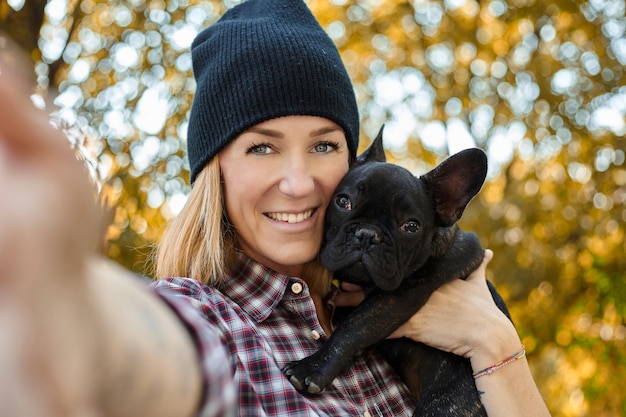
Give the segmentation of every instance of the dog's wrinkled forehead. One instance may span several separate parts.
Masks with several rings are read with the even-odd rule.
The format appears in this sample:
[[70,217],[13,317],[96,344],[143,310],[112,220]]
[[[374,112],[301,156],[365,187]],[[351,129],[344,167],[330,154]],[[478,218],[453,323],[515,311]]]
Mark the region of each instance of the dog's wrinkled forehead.
[[419,183],[418,179],[405,168],[387,163],[379,162],[373,162],[353,168],[349,171],[340,185],[340,189],[353,188],[357,188],[362,191],[368,191],[363,188],[377,190],[382,193],[391,192],[395,189],[401,188],[407,190],[417,187]]
[[407,216],[420,217],[424,215],[429,216],[428,212],[433,210],[431,199],[422,181],[405,168],[387,163],[370,162],[361,166],[355,167],[349,171],[336,191],[336,196],[345,195],[351,200],[351,217],[362,216],[369,218],[376,218],[380,221],[389,216],[398,220]]

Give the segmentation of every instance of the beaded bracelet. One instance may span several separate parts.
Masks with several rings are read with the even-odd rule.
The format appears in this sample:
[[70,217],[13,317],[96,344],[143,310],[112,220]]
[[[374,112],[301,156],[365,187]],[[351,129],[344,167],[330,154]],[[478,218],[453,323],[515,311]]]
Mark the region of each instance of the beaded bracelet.
[[524,345],[521,345],[521,349],[513,354],[513,355],[497,363],[482,370],[475,372],[472,376],[476,379],[483,376],[488,375],[509,364],[513,362],[526,356],[525,347]]

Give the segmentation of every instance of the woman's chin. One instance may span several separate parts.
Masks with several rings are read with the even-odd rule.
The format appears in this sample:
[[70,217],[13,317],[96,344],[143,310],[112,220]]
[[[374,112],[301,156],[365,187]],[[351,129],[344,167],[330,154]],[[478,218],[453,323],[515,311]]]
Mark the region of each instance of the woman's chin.
[[273,253],[266,265],[267,266],[271,267],[277,271],[292,276],[300,276],[304,265],[316,258],[318,253],[317,246],[312,248],[301,244],[301,247],[295,247],[283,248],[277,247],[275,253]]

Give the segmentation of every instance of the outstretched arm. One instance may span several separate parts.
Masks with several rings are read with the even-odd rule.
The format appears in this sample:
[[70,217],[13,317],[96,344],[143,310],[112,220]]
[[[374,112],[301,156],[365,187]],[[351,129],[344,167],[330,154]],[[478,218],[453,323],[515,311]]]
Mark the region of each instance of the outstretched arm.
[[68,142],[60,132],[50,127],[47,115],[33,107],[28,97],[28,91],[14,66],[0,59],[0,341],[0,415],[39,416],[190,416],[197,412],[202,394],[202,379],[197,349],[187,329],[166,304],[135,281],[131,274],[94,256],[99,226],[98,214],[86,173],[69,148]]
[[[482,265],[469,276],[467,280],[456,280],[443,286],[433,293],[421,310],[395,332],[390,337],[407,337],[445,351],[451,352],[470,359],[474,372],[478,372],[494,365],[510,357],[521,349],[521,342],[516,330],[510,321],[495,304],[486,284],[485,274],[487,265],[493,255],[493,251],[487,250]],[[517,359],[489,374],[476,379],[476,385],[489,416],[523,417],[532,415],[538,417],[550,415],[532,377],[526,358]]]

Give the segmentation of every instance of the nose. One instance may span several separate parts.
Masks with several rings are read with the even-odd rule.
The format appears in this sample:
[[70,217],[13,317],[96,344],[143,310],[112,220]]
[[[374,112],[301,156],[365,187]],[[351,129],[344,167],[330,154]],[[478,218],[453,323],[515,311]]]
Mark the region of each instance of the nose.
[[372,227],[371,228],[367,227],[359,227],[355,233],[355,237],[360,241],[364,243],[369,243],[376,244],[381,242],[381,234],[376,228]]
[[315,180],[313,170],[309,163],[305,160],[301,158],[293,158],[285,162],[283,167],[283,171],[281,179],[279,183],[279,190],[284,194],[294,198],[304,197],[311,193],[315,187]]

